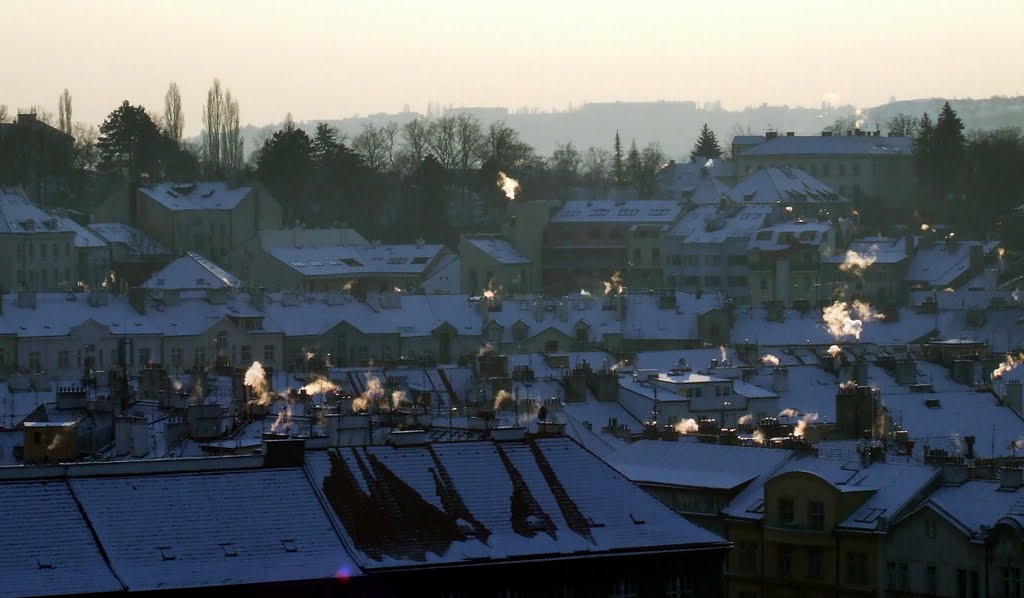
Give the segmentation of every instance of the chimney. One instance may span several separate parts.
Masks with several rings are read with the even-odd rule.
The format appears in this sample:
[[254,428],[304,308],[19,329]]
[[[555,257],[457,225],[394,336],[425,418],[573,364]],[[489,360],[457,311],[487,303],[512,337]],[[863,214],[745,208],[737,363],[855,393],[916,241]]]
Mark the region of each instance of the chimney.
[[830,131],[823,130],[821,133],[821,136],[824,137],[830,137],[834,134]]
[[966,446],[966,457],[969,459],[974,459],[974,447],[976,439],[974,435],[964,436],[964,442]]
[[304,466],[304,457],[305,443],[303,439],[291,439],[263,438],[264,468],[300,467]]
[[779,393],[786,392],[789,390],[788,369],[784,366],[779,366],[774,368],[773,373],[773,377],[772,388],[774,392]]
[[776,131],[766,131],[765,135],[765,139],[768,140],[778,137],[778,132]]
[[1001,491],[1015,491],[1020,488],[1024,479],[1024,470],[1017,467],[999,467],[998,474]]
[[854,380],[857,386],[869,386],[869,364],[864,361],[856,361],[853,365]]
[[795,136],[795,132],[789,131],[791,132],[787,132],[786,135],[788,137],[793,137]]
[[129,304],[141,315],[145,315],[146,311],[146,291],[142,288],[134,287],[136,288],[129,288],[128,295]]
[[1017,413],[1021,415],[1022,409],[1022,395],[1024,395],[1024,384],[1018,379],[1006,381],[1004,385],[1004,400],[1007,405]]

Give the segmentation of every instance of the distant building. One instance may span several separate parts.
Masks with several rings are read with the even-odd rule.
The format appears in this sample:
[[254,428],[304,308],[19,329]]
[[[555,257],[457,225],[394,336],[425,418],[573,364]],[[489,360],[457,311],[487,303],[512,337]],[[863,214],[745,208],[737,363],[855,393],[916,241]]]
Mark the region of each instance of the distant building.
[[21,190],[0,188],[0,254],[6,258],[0,261],[0,287],[6,290],[30,289],[35,290],[51,290],[73,287],[79,278],[79,252],[76,246],[76,230],[70,227],[65,220],[48,214],[31,203]]
[[486,288],[503,289],[510,293],[534,291],[533,268],[532,260],[523,255],[504,238],[498,235],[463,235],[459,243],[459,251],[461,271],[462,292],[473,294],[481,294]]
[[129,288],[141,284],[155,271],[171,262],[176,255],[169,248],[156,241],[140,230],[123,223],[111,222],[89,224],[87,228],[107,243],[110,254],[110,269],[116,273],[118,283],[122,282]]
[[216,260],[223,258],[262,229],[280,227],[282,218],[281,205],[261,187],[237,185],[224,181],[178,183],[163,182],[132,189],[127,188],[110,198],[97,209],[97,219],[121,222],[136,227],[180,255],[188,251],[196,251]]
[[822,283],[829,290],[845,288],[851,297],[858,297],[879,306],[904,305],[907,297],[906,275],[914,252],[913,241],[908,237],[863,237],[853,241],[845,251],[839,251],[834,255],[822,258]]
[[888,137],[858,131],[847,135],[832,135],[824,132],[819,136],[799,136],[789,132],[784,135],[769,131],[760,144],[757,137],[742,137],[738,146],[735,142],[733,159],[737,162],[738,176],[741,180],[762,169],[787,166],[800,169],[838,191],[839,195],[849,197],[856,201],[861,199],[895,201],[906,199],[914,192],[916,185],[912,153],[913,140],[908,137]]
[[753,234],[747,245],[750,271],[750,304],[754,306],[774,305],[807,308],[825,302],[832,302],[832,289],[822,288],[820,274],[820,261],[822,257],[833,254],[836,242],[836,231],[832,223],[827,221],[806,221],[799,219],[762,228]]
[[798,168],[787,166],[760,169],[746,177],[728,192],[729,200],[738,205],[766,204],[779,207],[796,217],[825,219],[848,216],[850,211],[850,202],[848,198],[836,192],[833,188]]
[[736,163],[727,160],[698,158],[695,162],[685,163],[671,161],[659,171],[655,179],[655,197],[680,200],[697,205],[717,204],[720,200],[736,182]]

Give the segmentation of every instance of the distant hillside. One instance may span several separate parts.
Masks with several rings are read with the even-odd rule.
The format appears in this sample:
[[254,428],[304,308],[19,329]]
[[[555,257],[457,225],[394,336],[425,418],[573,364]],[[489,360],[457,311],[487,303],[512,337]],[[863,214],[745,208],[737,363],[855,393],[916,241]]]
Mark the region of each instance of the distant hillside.
[[[589,103],[573,111],[551,112],[512,113],[502,108],[461,108],[452,111],[474,113],[484,125],[500,120],[517,129],[524,139],[544,155],[549,155],[556,144],[571,141],[582,151],[591,146],[611,147],[616,130],[620,132],[625,150],[634,138],[639,147],[656,140],[673,159],[687,158],[702,124],[706,122],[716,133],[723,146],[727,146],[733,134],[741,130],[761,133],[770,128],[783,132],[791,131],[801,134],[815,134],[838,119],[852,117],[857,109],[850,105],[827,109],[764,105],[735,111],[699,106],[692,102],[635,102]],[[1024,126],[1024,96],[1009,98],[951,100],[951,104],[963,120],[967,129],[986,129],[1007,126]],[[864,129],[875,130],[876,126],[885,134],[885,122],[898,112],[918,116],[927,111],[934,119],[945,100],[936,98],[893,102],[866,109]],[[392,120],[402,124],[423,115],[413,112],[406,112],[327,121],[351,138],[367,123],[382,124]],[[268,125],[263,127],[247,126],[242,130],[247,155],[280,125]],[[319,121],[304,121],[296,124],[311,133]]]

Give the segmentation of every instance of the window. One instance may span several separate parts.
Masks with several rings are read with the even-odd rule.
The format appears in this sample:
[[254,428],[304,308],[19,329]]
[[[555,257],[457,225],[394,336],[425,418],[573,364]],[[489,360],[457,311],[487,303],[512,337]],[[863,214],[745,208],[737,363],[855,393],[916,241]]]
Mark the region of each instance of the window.
[[703,391],[702,387],[698,386],[690,386],[685,389],[685,394],[687,398],[701,398],[703,395]]
[[794,504],[792,498],[780,498],[777,503],[778,511],[778,520],[782,523],[793,523],[794,519]]
[[756,572],[757,568],[757,560],[758,544],[751,542],[740,542],[737,547],[737,565],[738,571],[745,572]]
[[242,363],[250,363],[252,360],[252,349],[251,345],[241,345],[241,359]]
[[525,324],[519,323],[513,327],[513,337],[516,342],[521,342],[526,340],[528,335],[528,328]]
[[937,532],[937,520],[933,517],[928,517],[925,521],[925,534],[927,538],[932,539],[936,538]]
[[666,586],[665,595],[666,598],[691,598],[695,595],[695,584],[692,576],[676,576],[669,579]]
[[824,575],[824,552],[820,549],[812,548],[808,550],[808,566],[807,577],[813,579],[823,579]]
[[45,259],[47,256],[47,248],[45,243],[40,244],[40,255],[41,259]]
[[29,370],[34,373],[37,372],[41,372],[43,368],[42,361],[41,353],[38,351],[33,351],[29,353]]
[[777,576],[781,578],[789,577],[792,573],[793,553],[793,547],[788,545],[783,544],[778,546],[777,557]]
[[545,342],[544,351],[548,353],[555,353],[559,351],[559,344],[557,340],[550,340]]
[[674,266],[681,266],[682,264],[682,256],[677,255],[673,255],[669,257],[670,261],[670,264]]
[[814,530],[824,530],[825,509],[823,501],[812,501],[814,500],[808,502],[808,519],[810,528]]
[[69,351],[65,350],[60,350],[62,351],[58,351],[58,368],[68,368],[70,360],[69,359]]
[[139,348],[138,359],[138,364],[140,367],[144,367],[148,365],[151,361],[151,349],[147,347]]
[[0,348],[0,366],[2,366],[6,365],[6,349]]
[[194,365],[196,366],[205,365],[207,362],[207,355],[205,347],[197,347],[194,352]]
[[937,593],[937,569],[935,563],[928,563],[926,569],[926,587],[929,595],[934,595]]
[[179,347],[174,347],[171,351],[171,362],[173,367],[180,368],[183,364],[184,359],[183,357],[184,353],[183,348]]
[[1004,566],[1000,568],[1002,580],[1002,596],[1009,598],[1020,598],[1022,594],[1021,581],[1021,569],[1018,567],[1012,567]]
[[628,578],[621,578],[613,584],[612,589],[609,595],[610,598],[636,598],[639,594],[636,585]]
[[263,354],[264,361],[271,363],[275,361],[275,346],[272,344],[265,344]]
[[585,342],[589,341],[589,329],[586,325],[582,324],[578,325],[575,331],[576,341],[579,342]]
[[633,258],[635,263],[641,263],[642,261],[642,252],[641,248],[634,248],[633,254]]
[[854,585],[867,585],[868,581],[867,560],[867,555],[863,553],[848,552],[846,556],[846,575],[847,583]]
[[710,266],[718,266],[720,262],[720,256],[716,255],[706,255],[705,258],[705,265]]

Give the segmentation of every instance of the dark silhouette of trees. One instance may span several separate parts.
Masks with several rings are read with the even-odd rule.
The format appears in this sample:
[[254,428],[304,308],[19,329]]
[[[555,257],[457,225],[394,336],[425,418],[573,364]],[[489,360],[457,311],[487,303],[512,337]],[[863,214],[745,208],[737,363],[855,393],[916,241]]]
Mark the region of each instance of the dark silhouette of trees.
[[164,112],[163,119],[164,131],[171,140],[180,145],[182,138],[184,126],[184,117],[182,112],[180,91],[176,82],[171,82],[165,95]]
[[309,200],[310,182],[314,173],[313,145],[308,135],[287,119],[284,126],[267,139],[259,150],[255,161],[257,175],[270,192],[284,205],[288,221],[313,215],[316,210]]
[[700,130],[698,139],[690,155],[691,162],[699,158],[705,158],[718,159],[722,157],[722,151],[716,136],[714,132],[710,130],[706,122]]
[[623,158],[623,153],[619,131],[616,130],[614,141],[612,159],[612,178],[614,183],[619,185],[624,184],[626,177],[626,173]]
[[126,99],[122,105],[109,114],[100,127],[100,136],[97,142],[98,166],[100,170],[109,174],[119,174],[135,185],[142,174],[159,174],[162,140],[160,130],[142,106],[132,106]]
[[903,113],[898,113],[887,121],[886,126],[888,134],[892,136],[907,137],[916,137],[920,126],[920,119]]
[[59,116],[58,125],[58,129],[67,135],[72,135],[72,97],[66,87],[60,96],[58,110]]

